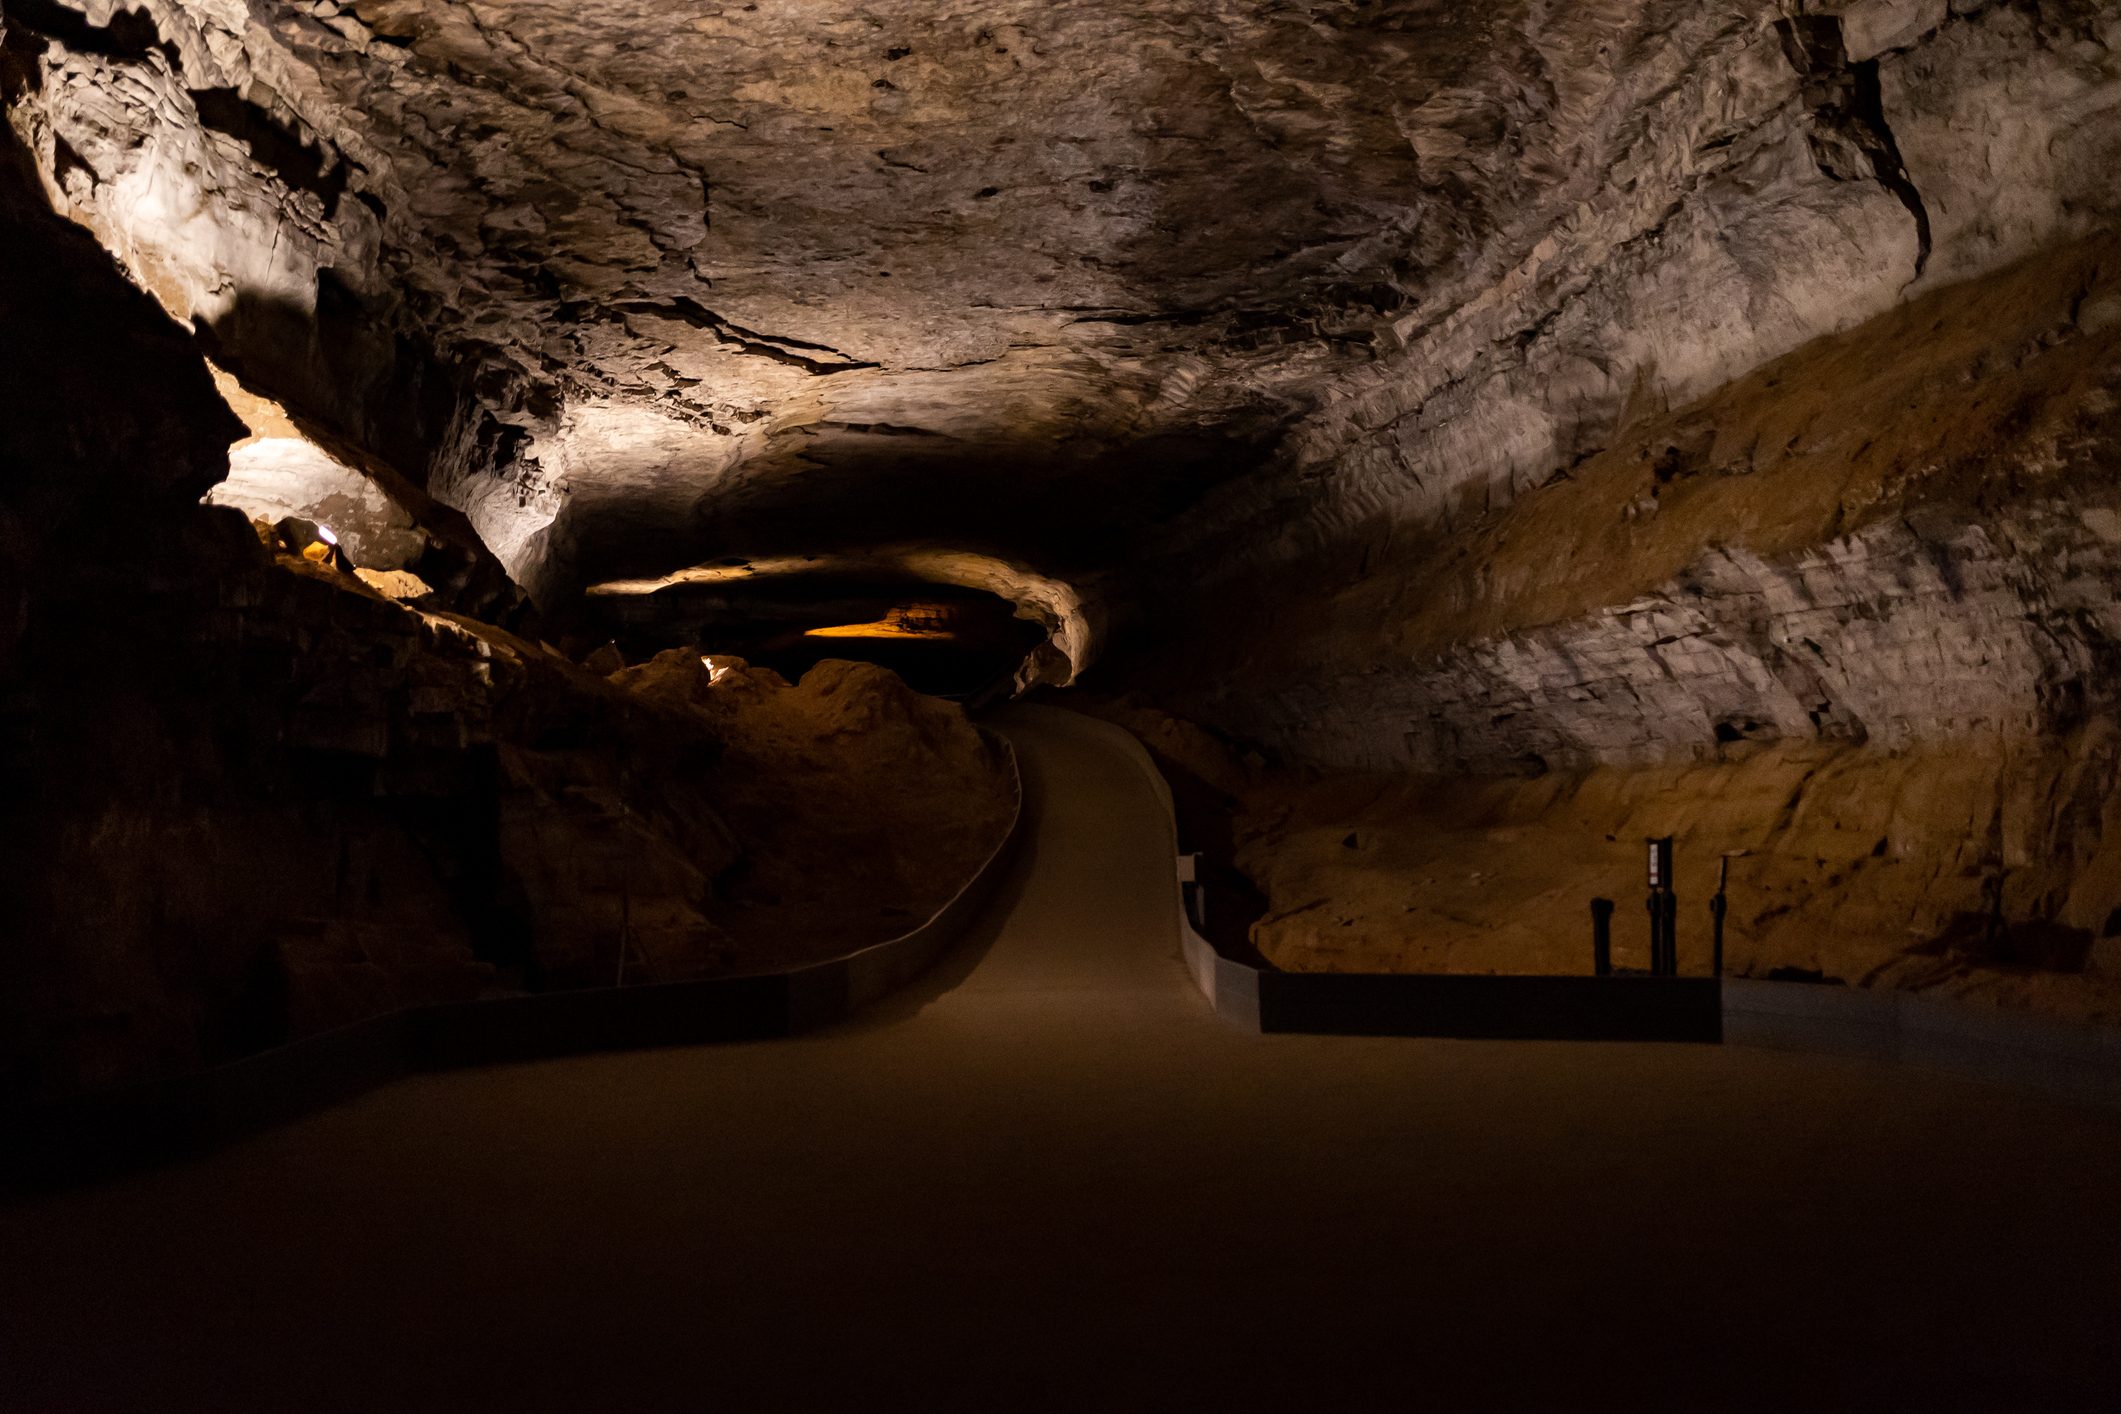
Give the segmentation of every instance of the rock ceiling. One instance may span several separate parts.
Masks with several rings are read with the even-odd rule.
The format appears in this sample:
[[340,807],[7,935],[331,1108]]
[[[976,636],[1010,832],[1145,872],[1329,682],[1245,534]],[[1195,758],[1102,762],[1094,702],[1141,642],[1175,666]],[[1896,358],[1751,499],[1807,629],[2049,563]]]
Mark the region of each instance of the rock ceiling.
[[[1310,0],[989,0],[757,0],[753,3],[455,0],[8,0],[9,108],[48,165],[51,190],[181,316],[197,320],[243,379],[389,459],[465,510],[518,578],[553,597],[610,577],[663,575],[715,558],[917,543],[1015,558],[1051,573],[1104,571],[1209,489],[1276,466],[1283,498],[1320,454],[1488,380],[1501,359],[1573,404],[1615,410],[1651,369],[1668,385],[1733,372],[1894,297],[1928,262],[1933,220],[1885,117],[1900,91],[1876,58],[1948,23],[1946,0],[1774,5],[1760,0]],[[1529,355],[1572,307],[1599,327],[1571,338],[1625,343],[1628,324],[1593,286],[1707,210],[1725,229],[1710,324],[1745,323],[1748,335],[1544,369]],[[1833,226],[1876,270],[1769,308],[1772,259],[1818,260],[1822,242],[1732,236],[1745,207]],[[2046,4],[2078,28],[2106,6]]]
[[532,500],[566,483],[587,541],[639,571],[672,567],[617,544],[642,532],[695,535],[708,507],[756,536],[802,539],[800,520],[848,503],[891,534],[991,540],[1104,534],[1233,470],[1336,369],[1373,358],[1382,337],[1538,188],[1566,176],[1628,44],[1658,42],[1685,5],[1081,3],[776,0],[720,5],[363,0],[353,5],[150,0],[140,12],[41,0],[8,8],[31,40],[50,37],[57,180],[144,268],[167,267],[180,312],[223,322],[243,299],[314,306],[316,275],[479,371],[492,412],[535,433]]

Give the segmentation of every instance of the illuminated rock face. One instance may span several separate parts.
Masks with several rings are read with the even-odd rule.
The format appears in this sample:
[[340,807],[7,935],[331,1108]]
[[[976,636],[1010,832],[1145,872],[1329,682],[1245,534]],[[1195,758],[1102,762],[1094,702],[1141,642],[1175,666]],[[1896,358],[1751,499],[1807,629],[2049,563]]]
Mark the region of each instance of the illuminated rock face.
[[[2105,0],[1697,0],[1069,4],[1006,0],[950,13],[912,0],[768,0],[683,6],[610,0],[6,0],[0,35],[10,218],[42,196],[86,230],[285,427],[256,424],[217,500],[346,520],[370,569],[401,563],[461,612],[513,614],[501,567],[550,615],[646,590],[859,570],[996,592],[1050,634],[1017,683],[1106,683],[1332,777],[1298,840],[1260,813],[1245,862],[1272,909],[1303,909],[1318,879],[1346,877],[1347,924],[1308,913],[1261,936],[1297,965],[1403,964],[1404,887],[1435,853],[1484,850],[1482,799],[1538,843],[1654,829],[1667,801],[1738,801],[1689,847],[1760,849],[1762,914],[1742,965],[1913,976],[1881,928],[1933,948],[1993,890],[2015,922],[2059,925],[2094,972],[2121,899],[2108,828],[2121,642],[2121,11]],[[613,870],[645,860],[645,966],[662,976],[712,968],[732,944],[703,899],[741,848],[716,826],[802,773],[802,750],[762,750],[742,800],[629,795],[616,753],[711,741],[708,706],[639,727],[624,686],[487,628],[452,631],[316,569],[280,575],[234,518],[198,509],[237,438],[191,348],[88,245],[46,231],[3,268],[11,325],[52,331],[0,389],[11,480],[0,497],[0,672],[28,673],[42,752],[7,764],[58,823],[7,816],[67,876],[88,860],[111,880],[54,973],[23,989],[53,1076],[109,1075],[214,1038],[258,953],[179,837],[195,828],[228,861],[278,861],[307,891],[415,872],[420,812],[447,800],[462,858],[378,910],[334,900],[270,947],[309,1024],[485,984],[503,898],[553,977],[601,976]],[[1355,772],[1513,778],[1434,805],[1434,840],[1366,857],[1362,831],[1390,824],[1335,797]],[[892,720],[959,743],[924,848],[994,827],[994,763],[902,699]],[[1546,944],[1548,914],[1490,915],[1446,890],[1433,914],[1481,921],[1454,967],[1493,967],[1495,930]],[[322,816],[355,844],[287,825],[320,758],[361,762]],[[765,697],[796,715],[892,695],[838,670]],[[1588,855],[1513,890],[1564,918],[1607,861]],[[1825,846],[1809,821],[1751,818],[1789,786],[1865,837]],[[1937,762],[1970,761],[1950,808],[1887,808]],[[172,993],[150,963],[175,911],[197,954]],[[450,918],[425,955],[391,951],[405,917]],[[634,677],[694,694],[707,673],[681,658]],[[882,853],[843,876],[872,893],[907,875]],[[1608,811],[1570,815],[1571,792],[1616,773]],[[794,879],[824,824],[758,873]],[[89,939],[133,939],[107,976]]]
[[1168,700],[1317,765],[1372,769],[1503,771],[1714,758],[1732,743],[1824,739],[1896,749],[1971,732],[2032,738],[2113,706],[2110,665],[2121,650],[2121,325],[2120,246],[2102,234],[1930,295],[1789,355],[1672,412],[1645,410],[1567,470],[1505,502],[1463,504],[1446,521],[1409,527],[1380,520],[1189,603],[1197,648],[1145,670]]
[[[1343,540],[1370,521],[1423,524],[1463,503],[1522,492],[1606,441],[1629,408],[1683,402],[1815,336],[2103,221],[2113,199],[2108,6],[1880,0],[1802,5],[1623,0],[1594,5],[991,5],[960,15],[897,0],[678,7],[383,0],[245,11],[198,0],[34,0],[9,11],[19,104],[54,189],[180,314],[205,321],[244,376],[329,420],[466,510],[518,577],[550,598],[594,579],[660,574],[719,555],[910,539],[1013,555],[1063,578],[1200,550],[1222,572]],[[1176,525],[1158,524],[1213,486],[1225,487]]]
[[506,568],[549,609],[582,592],[838,556],[996,588],[1057,635],[1026,681],[1093,673],[1288,758],[1331,768],[1493,772],[1713,760],[1767,740],[1909,748],[1973,733],[2040,739],[2106,710],[2117,628],[2116,223],[2121,152],[2121,12],[2103,0],[1600,0],[1596,3],[992,4],[950,15],[911,0],[770,0],[714,6],[425,0],[235,7],[208,0],[26,0],[5,18],[8,107],[51,193],[247,381],[461,509]]

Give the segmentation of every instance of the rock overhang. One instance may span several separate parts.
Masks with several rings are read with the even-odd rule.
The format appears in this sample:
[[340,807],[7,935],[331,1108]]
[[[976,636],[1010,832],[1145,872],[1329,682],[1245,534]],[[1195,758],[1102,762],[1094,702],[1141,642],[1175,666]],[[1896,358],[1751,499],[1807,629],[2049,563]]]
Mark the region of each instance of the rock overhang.
[[[652,462],[702,476],[697,516],[718,519],[715,484],[740,492],[819,460],[892,474],[983,460],[1062,480],[1091,473],[1074,500],[1097,504],[1096,465],[1113,446],[1223,437],[1234,422],[1248,445],[1310,403],[1321,375],[1369,356],[1382,316],[1404,313],[1426,268],[1468,225],[1469,133],[1503,122],[1459,91],[1518,9],[1428,5],[998,5],[967,12],[889,0],[687,8],[382,0],[241,10],[195,1],[35,0],[12,24],[45,72],[37,125],[55,189],[180,315],[220,332],[228,361],[265,388],[367,431],[348,389],[382,400],[410,375],[375,330],[415,333],[502,428],[467,465],[414,467],[477,517],[494,501],[475,481],[495,474],[512,487],[521,554],[585,537],[536,536],[519,522],[642,481],[636,457],[598,488],[599,437],[616,421],[661,428]],[[350,370],[319,351],[271,348],[275,309],[337,333],[360,323],[376,344]],[[1209,457],[1150,498],[1167,503],[1227,468]],[[957,448],[926,459],[872,443],[903,432]],[[1004,497],[983,542],[1007,541],[1023,507]],[[615,567],[570,565],[558,579],[579,585]],[[1139,519],[1123,495],[1111,519]]]

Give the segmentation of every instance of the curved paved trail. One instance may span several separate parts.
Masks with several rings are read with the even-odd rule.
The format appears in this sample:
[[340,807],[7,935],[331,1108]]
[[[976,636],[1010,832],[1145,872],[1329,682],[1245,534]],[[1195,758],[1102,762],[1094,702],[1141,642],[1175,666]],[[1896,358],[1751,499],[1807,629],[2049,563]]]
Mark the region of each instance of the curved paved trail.
[[1020,708],[1001,719],[1026,760],[1033,833],[990,927],[918,989],[857,1024],[800,1039],[508,1066],[409,1080],[204,1159],[0,1212],[0,1409],[281,1411],[850,1409],[1955,1408],[2099,1407],[2110,1394],[2121,1275],[2121,1119],[1929,1074],[1863,1063],[1717,1048],[1249,1037],[1212,1019],[1178,964],[1166,824],[1137,765],[1081,718]]

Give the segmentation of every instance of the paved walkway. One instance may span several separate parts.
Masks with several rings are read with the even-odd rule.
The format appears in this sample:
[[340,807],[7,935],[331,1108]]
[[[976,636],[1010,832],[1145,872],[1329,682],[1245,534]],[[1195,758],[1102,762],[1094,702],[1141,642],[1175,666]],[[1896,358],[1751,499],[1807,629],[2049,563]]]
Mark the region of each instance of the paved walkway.
[[919,989],[856,1025],[802,1039],[502,1067],[410,1080],[204,1159],[0,1213],[0,1410],[268,1411],[930,1409],[2041,1408],[2098,1407],[2112,1396],[2121,1305],[2121,1119],[1924,1073],[1854,1062],[1715,1048],[1249,1037],[1211,1018],[1178,963],[1166,827],[1138,767],[1080,718],[1020,708],[1003,720],[1027,762],[1033,832],[992,929]]

